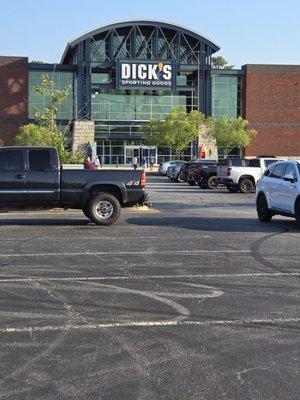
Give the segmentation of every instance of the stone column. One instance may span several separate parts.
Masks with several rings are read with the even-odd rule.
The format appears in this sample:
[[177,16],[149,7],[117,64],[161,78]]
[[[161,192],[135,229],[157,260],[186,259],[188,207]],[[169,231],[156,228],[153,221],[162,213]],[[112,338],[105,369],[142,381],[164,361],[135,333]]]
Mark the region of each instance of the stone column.
[[208,134],[207,129],[203,124],[199,129],[199,134],[198,139],[199,147],[198,152],[202,144],[203,145],[204,145],[206,149],[206,158],[214,159],[218,159],[218,153],[216,143],[214,139]]
[[94,121],[85,120],[81,121],[76,120],[73,122],[72,143],[72,149],[73,151],[77,150],[86,151],[88,145],[94,143],[95,133],[95,126]]

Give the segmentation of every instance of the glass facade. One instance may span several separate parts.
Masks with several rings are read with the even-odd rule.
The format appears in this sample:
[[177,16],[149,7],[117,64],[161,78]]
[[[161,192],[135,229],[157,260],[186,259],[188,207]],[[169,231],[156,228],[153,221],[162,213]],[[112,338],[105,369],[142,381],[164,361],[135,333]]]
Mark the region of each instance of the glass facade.
[[98,89],[93,88],[92,91],[92,104],[91,112],[93,120],[122,121],[147,121],[152,118],[163,119],[167,116],[174,107],[187,107],[190,109],[197,109],[197,98],[193,91],[184,92],[158,91],[128,90]]
[[59,90],[64,89],[67,87],[70,87],[69,93],[67,98],[65,102],[60,105],[58,112],[58,119],[63,120],[73,120],[73,74],[72,72],[66,72],[58,71],[54,72],[44,71],[29,71],[29,118],[34,119],[35,112],[36,108],[42,112],[46,109],[45,108],[49,103],[49,96],[35,93],[34,88],[41,85],[41,76],[44,74],[48,74],[50,78],[54,80],[55,84],[55,88]]
[[238,106],[238,77],[236,76],[224,75],[212,75],[212,116],[216,118],[227,117],[237,117],[239,113]]
[[[126,164],[130,164],[133,156],[137,157],[139,164],[144,157],[147,161],[152,154],[156,163],[177,159],[178,157],[167,148],[157,148],[153,146],[149,146],[145,144],[145,140],[141,139],[121,140],[113,140],[97,139],[97,153],[102,164],[115,164],[119,165]],[[193,155],[193,151],[192,146],[188,146],[184,152],[182,158],[184,160],[189,161]]]

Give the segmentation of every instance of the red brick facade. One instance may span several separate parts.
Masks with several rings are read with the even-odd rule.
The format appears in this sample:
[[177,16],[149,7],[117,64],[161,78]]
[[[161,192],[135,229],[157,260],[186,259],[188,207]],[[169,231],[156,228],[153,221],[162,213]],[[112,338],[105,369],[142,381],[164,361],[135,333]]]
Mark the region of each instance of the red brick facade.
[[246,65],[243,67],[245,74],[243,92],[243,117],[248,120],[253,128],[258,132],[251,144],[246,150],[246,156],[255,156],[263,154],[291,157],[300,157],[300,66],[276,65]]
[[24,57],[4,57],[0,56],[0,137],[5,145],[10,145],[18,131],[20,126],[28,122],[28,59]]

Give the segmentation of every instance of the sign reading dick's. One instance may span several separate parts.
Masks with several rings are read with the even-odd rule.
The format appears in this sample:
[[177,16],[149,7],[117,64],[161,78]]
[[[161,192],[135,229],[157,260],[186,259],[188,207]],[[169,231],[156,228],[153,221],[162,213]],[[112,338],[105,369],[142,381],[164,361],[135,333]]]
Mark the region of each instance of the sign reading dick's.
[[173,62],[168,62],[142,61],[140,60],[136,61],[128,60],[125,61],[119,60],[117,64],[117,88],[130,88],[134,89],[139,88],[160,89],[164,89],[174,90],[176,85],[175,77],[176,79],[176,74]]

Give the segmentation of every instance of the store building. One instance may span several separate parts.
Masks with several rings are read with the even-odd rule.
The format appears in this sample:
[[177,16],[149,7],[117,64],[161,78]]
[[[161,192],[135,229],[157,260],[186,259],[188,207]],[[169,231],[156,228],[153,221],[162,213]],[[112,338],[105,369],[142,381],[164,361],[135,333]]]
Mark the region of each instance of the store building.
[[[235,117],[239,115],[247,118],[258,133],[251,146],[245,150],[247,156],[269,153],[294,157],[300,157],[300,66],[270,66],[248,65],[239,70],[213,70],[211,64],[211,56],[219,50],[219,46],[204,36],[185,27],[158,21],[143,20],[116,23],[101,27],[85,34],[69,42],[59,64],[29,63],[27,57],[0,57],[0,137],[9,145],[21,125],[34,120],[35,108],[43,109],[47,103],[45,96],[35,93],[34,87],[40,85],[42,74],[47,73],[55,80],[57,88],[70,87],[68,99],[59,109],[58,123],[66,133],[80,134],[82,123],[76,125],[76,121],[92,121],[87,123],[91,136],[97,143],[97,152],[104,164],[129,164],[134,154],[138,157],[154,155],[156,162],[171,159],[170,149],[147,146],[145,125],[152,118],[164,119],[173,107],[182,106],[189,111],[196,109],[208,116],[220,117],[224,116]],[[184,155],[188,160],[197,154],[197,145],[192,143]]]

